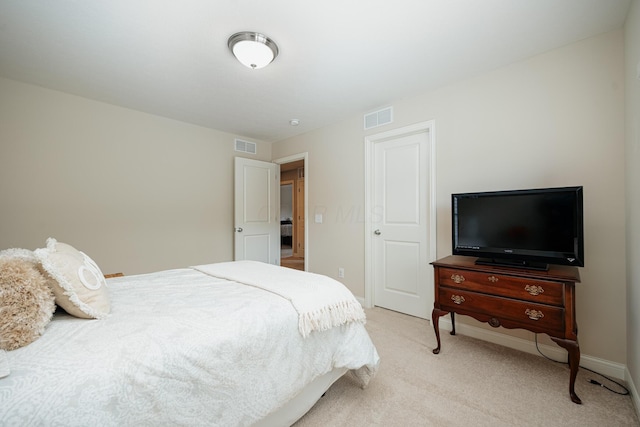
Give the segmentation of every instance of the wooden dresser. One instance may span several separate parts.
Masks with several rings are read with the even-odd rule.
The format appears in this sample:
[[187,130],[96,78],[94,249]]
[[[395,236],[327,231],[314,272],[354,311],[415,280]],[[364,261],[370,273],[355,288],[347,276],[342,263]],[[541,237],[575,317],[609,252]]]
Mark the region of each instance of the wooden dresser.
[[432,351],[437,355],[440,351],[441,345],[439,329],[439,317],[451,312],[453,327],[451,334],[455,335],[455,322],[454,313],[470,316],[493,327],[520,328],[537,333],[546,333],[556,343],[567,350],[570,370],[570,379],[569,390],[572,401],[578,404],[582,402],[575,393],[574,386],[580,360],[580,352],[577,337],[577,326],[575,316],[575,283],[580,281],[579,272],[576,267],[550,265],[548,271],[541,271],[516,268],[476,265],[474,257],[450,256],[433,262],[435,277],[435,299],[432,320],[437,340],[437,348]]

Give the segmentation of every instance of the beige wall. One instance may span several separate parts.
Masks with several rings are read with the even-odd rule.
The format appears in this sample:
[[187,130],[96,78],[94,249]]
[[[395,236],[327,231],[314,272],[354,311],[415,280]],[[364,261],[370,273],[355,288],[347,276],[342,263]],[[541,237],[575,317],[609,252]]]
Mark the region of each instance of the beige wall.
[[[19,247],[33,249],[44,246],[46,238],[50,236],[73,245],[93,257],[105,273],[120,272],[131,274],[217,261],[231,260],[233,256],[233,135],[0,78],[0,249]],[[271,159],[271,144],[258,143],[258,159]]]
[[[640,0],[633,0],[625,25],[626,117],[626,158],[627,234],[627,269],[628,273],[627,284],[627,341],[628,345],[627,360],[627,365],[632,381],[636,388],[640,386],[640,311],[637,305],[640,300],[640,150],[640,76],[636,75],[640,72]],[[636,393],[635,399],[636,407],[640,413],[640,399]]]
[[339,266],[345,267],[344,283],[357,295],[364,296],[364,139],[366,135],[427,120],[435,120],[437,191],[437,250],[439,258],[450,254],[450,193],[455,192],[579,185],[585,188],[586,267],[581,269],[582,281],[577,290],[577,312],[582,353],[620,363],[626,363],[626,323],[624,127],[624,47],[622,30],[579,42],[432,92],[393,102],[395,123],[365,133],[362,129],[362,115],[355,116],[339,124],[274,144],[273,153],[275,158],[305,151],[309,153],[309,219],[319,210],[326,212],[323,224],[309,223],[310,270],[335,277]]
[[[307,218],[309,241],[305,242],[305,255],[309,261],[309,270],[327,275],[338,279],[338,267],[345,267],[345,277],[339,280],[349,287],[356,296],[364,296],[364,193],[363,180],[364,176],[362,134],[358,121],[336,125],[292,140],[274,144],[274,158],[306,152],[312,152],[305,167],[305,180],[308,187],[308,207]],[[315,214],[323,214],[322,224],[315,223]]]

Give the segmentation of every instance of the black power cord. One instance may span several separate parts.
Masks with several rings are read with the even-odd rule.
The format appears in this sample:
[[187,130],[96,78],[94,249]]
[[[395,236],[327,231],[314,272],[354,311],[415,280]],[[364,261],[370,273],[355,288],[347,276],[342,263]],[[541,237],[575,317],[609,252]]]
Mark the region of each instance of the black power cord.
[[[609,391],[619,395],[630,395],[629,391],[624,385],[605,375],[588,368],[581,366],[580,365],[580,369],[584,369],[605,379],[610,382],[615,384],[619,387],[625,391],[618,391],[611,388],[600,382],[593,379],[586,380],[591,384],[599,386],[604,388]],[[548,360],[556,363],[563,364],[568,364],[567,362],[563,362],[555,360],[542,353],[538,345],[538,335],[536,332],[535,337],[535,342],[536,348],[539,354]]]

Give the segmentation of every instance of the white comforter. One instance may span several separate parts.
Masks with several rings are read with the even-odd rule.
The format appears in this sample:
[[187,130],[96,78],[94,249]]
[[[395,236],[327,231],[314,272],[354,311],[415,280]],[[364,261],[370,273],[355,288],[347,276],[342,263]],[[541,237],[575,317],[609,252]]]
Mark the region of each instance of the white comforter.
[[286,403],[316,377],[340,367],[356,370],[365,383],[378,367],[378,355],[362,323],[354,322],[325,331],[315,331],[304,339],[298,329],[298,315],[288,300],[271,292],[207,275],[193,269],[180,269],[144,275],[108,279],[112,312],[105,320],[76,319],[63,313],[56,315],[42,337],[28,346],[7,353],[11,374],[0,380],[0,422],[3,426],[54,425],[75,426],[250,425]]

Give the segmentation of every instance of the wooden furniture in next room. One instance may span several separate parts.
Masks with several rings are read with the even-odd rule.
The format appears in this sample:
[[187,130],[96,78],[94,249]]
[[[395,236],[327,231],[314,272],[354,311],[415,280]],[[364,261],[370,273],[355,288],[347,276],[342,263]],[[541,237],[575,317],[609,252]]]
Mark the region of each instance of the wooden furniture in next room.
[[480,265],[475,265],[476,257],[449,256],[432,263],[435,270],[435,298],[432,320],[437,340],[437,348],[432,351],[438,355],[441,347],[439,328],[439,317],[451,312],[453,326],[451,334],[455,335],[454,313],[468,315],[493,327],[520,328],[536,333],[545,333],[555,342],[568,351],[568,361],[570,369],[570,379],[569,390],[572,401],[578,404],[582,402],[573,390],[579,366],[580,357],[575,310],[575,283],[581,281],[577,267],[550,265],[547,271]]

